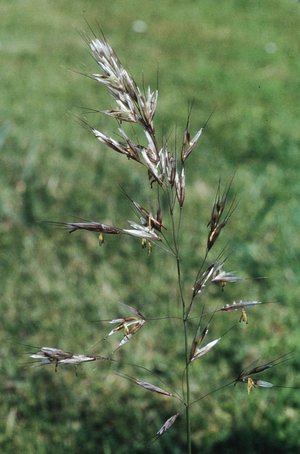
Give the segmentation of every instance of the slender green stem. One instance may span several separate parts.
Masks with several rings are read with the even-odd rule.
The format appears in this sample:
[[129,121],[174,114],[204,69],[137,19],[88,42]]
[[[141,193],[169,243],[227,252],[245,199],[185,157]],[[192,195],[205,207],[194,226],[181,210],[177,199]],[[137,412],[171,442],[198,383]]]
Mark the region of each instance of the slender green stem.
[[189,375],[189,361],[188,340],[188,336],[187,321],[184,317],[183,321],[184,329],[185,352],[186,364],[185,373],[186,395],[186,403],[185,401],[186,409],[186,425],[187,445],[187,450],[188,454],[191,454],[191,435],[190,414],[190,396]]
[[187,448],[187,453],[191,454],[191,437],[190,414],[190,397],[189,374],[189,356],[188,333],[188,321],[186,317],[186,307],[182,289],[181,276],[180,259],[178,254],[176,258],[177,266],[177,272],[179,288],[180,292],[180,296],[182,304],[182,316],[184,336],[185,366],[185,399],[186,421],[186,426]]
[[169,204],[170,212],[172,223],[172,231],[174,247],[175,254],[176,258],[177,272],[177,276],[180,298],[181,303],[182,307],[182,319],[183,325],[184,343],[185,365],[185,396],[183,396],[185,405],[186,425],[187,454],[191,454],[191,435],[190,412],[190,395],[189,372],[189,356],[188,333],[188,320],[183,290],[181,272],[181,264],[178,241],[177,240],[179,232],[180,223],[181,219],[181,210],[177,230],[176,231],[173,207],[169,198]]

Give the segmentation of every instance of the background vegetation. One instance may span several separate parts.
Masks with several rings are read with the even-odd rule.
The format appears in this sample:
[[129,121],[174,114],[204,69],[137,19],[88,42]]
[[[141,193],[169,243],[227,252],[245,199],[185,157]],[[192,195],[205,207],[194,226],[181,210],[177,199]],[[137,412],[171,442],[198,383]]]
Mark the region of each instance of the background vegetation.
[[[241,284],[207,295],[207,305],[223,304],[234,299],[257,299],[274,303],[249,311],[249,325],[232,330],[214,351],[194,368],[193,391],[196,397],[231,379],[246,365],[257,357],[268,360],[295,349],[292,359],[264,378],[286,386],[299,386],[299,222],[300,169],[299,90],[300,65],[299,52],[299,2],[289,0],[256,2],[251,0],[192,1],[50,0],[2,0],[0,7],[1,96],[0,115],[1,183],[0,202],[1,282],[0,445],[2,453],[145,453],[181,453],[184,437],[183,420],[155,445],[144,446],[174,410],[173,405],[115,376],[106,364],[89,365],[79,368],[77,377],[72,369],[32,368],[23,366],[28,360],[25,344],[52,346],[84,354],[111,329],[95,320],[115,318],[120,315],[120,301],[133,305],[149,316],[174,314],[179,309],[174,280],[175,273],[166,256],[156,249],[149,258],[134,239],[111,238],[99,249],[97,238],[88,233],[69,235],[36,222],[40,220],[68,221],[77,217],[124,225],[134,215],[119,188],[120,184],[143,205],[154,199],[152,193],[144,188],[144,173],[139,167],[127,166],[126,160],[105,149],[77,122],[76,117],[87,117],[90,124],[111,133],[113,122],[103,116],[87,115],[84,108],[107,109],[113,104],[102,88],[77,72],[90,73],[96,68],[78,31],[90,33],[84,21],[85,17],[96,31],[99,23],[126,67],[130,69],[139,84],[159,85],[158,132],[180,137],[185,124],[189,102],[193,100],[192,123],[196,131],[214,111],[200,145],[188,165],[188,197],[185,218],[186,287],[188,291],[204,250],[206,227],[219,177],[225,184],[235,172],[234,187],[239,204],[224,233],[222,247],[228,244],[231,254],[226,266],[245,278]],[[296,452],[299,447],[299,391],[285,389],[257,390],[248,397],[245,388],[237,386],[212,395],[193,407],[192,428],[195,452]],[[148,323],[139,334],[139,342],[133,341],[117,354],[122,370],[136,375],[136,370],[121,363],[130,361],[151,367],[171,384],[178,383],[181,347],[176,338],[177,322],[168,320]],[[216,320],[213,337],[217,337],[238,320],[236,313],[229,318]],[[147,24],[144,32],[135,32],[137,19]],[[106,353],[111,346],[99,342],[99,353]]]

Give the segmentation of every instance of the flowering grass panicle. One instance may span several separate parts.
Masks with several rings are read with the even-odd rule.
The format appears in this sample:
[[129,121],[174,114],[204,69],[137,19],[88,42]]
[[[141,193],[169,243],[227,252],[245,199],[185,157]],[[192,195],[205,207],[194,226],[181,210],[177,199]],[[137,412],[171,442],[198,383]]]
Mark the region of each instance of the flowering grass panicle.
[[[184,206],[188,193],[186,185],[186,172],[185,165],[203,134],[205,125],[192,135],[190,129],[190,113],[184,130],[179,158],[175,150],[168,149],[166,141],[160,144],[157,138],[154,123],[159,91],[148,88],[143,91],[139,88],[131,75],[125,70],[115,52],[105,39],[94,38],[89,43],[89,49],[101,72],[91,74],[91,78],[106,88],[116,104],[115,108],[101,112],[117,121],[118,140],[93,127],[89,128],[99,141],[112,151],[126,156],[128,165],[135,163],[141,164],[147,172],[146,184],[157,189],[157,206],[155,211],[141,205],[141,201],[136,201],[123,190],[139,218],[139,222],[128,221],[129,225],[117,226],[97,221],[67,222],[52,222],[56,226],[64,228],[70,233],[85,230],[99,235],[100,245],[104,240],[104,235],[130,236],[142,241],[142,247],[148,246],[149,254],[155,245],[173,257],[177,274],[174,278],[181,306],[182,343],[183,353],[178,352],[181,357],[181,373],[173,390],[167,385],[162,387],[129,375],[118,373],[122,378],[129,380],[145,390],[170,398],[174,401],[174,413],[166,419],[154,437],[155,441],[171,429],[179,417],[185,418],[186,436],[186,452],[191,453],[192,440],[190,408],[207,396],[227,386],[246,383],[248,393],[257,388],[269,388],[280,386],[256,378],[257,374],[265,372],[287,359],[286,355],[244,371],[219,387],[204,395],[200,393],[201,385],[197,392],[194,385],[192,390],[190,384],[190,371],[200,360],[205,361],[204,356],[213,354],[222,338],[231,331],[233,325],[223,334],[207,341],[210,330],[216,317],[228,317],[229,312],[240,311],[242,315],[234,326],[239,325],[239,321],[248,323],[247,311],[251,308],[262,308],[263,301],[246,301],[242,298],[237,302],[227,303],[206,314],[204,310],[205,304],[201,302],[210,285],[219,285],[223,291],[225,286],[238,283],[242,280],[235,273],[224,270],[225,262],[220,254],[215,258],[211,256],[215,246],[236,208],[235,198],[231,196],[232,179],[223,192],[219,181],[209,220],[207,224],[208,232],[202,259],[194,273],[194,280],[190,283],[188,291],[181,275],[184,267],[181,238],[189,233],[180,229]],[[54,365],[56,370],[58,366],[82,364],[99,360],[116,361],[111,356],[129,342],[134,351],[134,339],[139,337],[141,329],[147,330],[147,308],[142,308],[143,314],[135,308],[124,305],[124,314],[109,321],[115,327],[108,333],[107,338],[121,332],[122,337],[117,347],[108,359],[101,355],[77,354],[50,347],[43,347],[30,356],[40,365]],[[135,124],[142,132],[140,141],[133,132],[132,137],[125,129],[126,123]],[[162,380],[155,373],[143,366],[136,365],[157,379]],[[165,200],[166,212],[162,213],[160,200]],[[210,316],[208,322],[203,323],[206,316]],[[178,338],[178,328],[174,334]]]

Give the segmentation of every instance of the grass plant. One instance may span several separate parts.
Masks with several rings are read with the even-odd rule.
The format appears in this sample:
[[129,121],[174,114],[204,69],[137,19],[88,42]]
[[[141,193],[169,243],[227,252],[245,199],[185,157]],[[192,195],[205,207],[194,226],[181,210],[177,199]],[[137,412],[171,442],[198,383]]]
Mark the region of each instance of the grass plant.
[[[265,370],[263,381],[297,387],[299,373],[298,284],[300,248],[299,235],[299,103],[297,99],[299,75],[299,2],[292,0],[268,0],[261,2],[221,1],[218,9],[212,1],[165,2],[133,0],[125,3],[121,0],[82,0],[51,2],[44,0],[1,0],[0,11],[1,92],[0,115],[0,248],[1,319],[0,326],[0,451],[6,453],[144,453],[146,443],[170,416],[181,410],[177,399],[144,390],[128,377],[153,384],[168,391],[178,390],[178,378],[182,373],[183,350],[181,321],[182,313],[174,280],[177,271],[174,257],[155,246],[149,256],[137,239],[124,234],[105,236],[105,244],[99,249],[97,239],[91,232],[77,231],[70,236],[39,219],[83,222],[79,217],[130,230],[127,219],[140,223],[121,187],[132,200],[156,215],[157,196],[146,182],[144,168],[105,148],[74,120],[74,116],[117,140],[117,124],[107,117],[86,112],[113,107],[111,99],[97,83],[77,73],[90,73],[91,63],[86,47],[78,35],[86,16],[90,23],[100,22],[127,69],[137,76],[138,87],[159,82],[159,101],[155,118],[157,140],[179,154],[188,108],[192,102],[191,131],[199,130],[213,112],[198,145],[186,162],[186,193],[179,237],[184,295],[189,295],[207,245],[208,223],[220,181],[220,198],[234,175],[228,208],[236,193],[237,206],[210,253],[211,264],[226,246],[224,270],[242,279],[222,289],[212,282],[193,303],[192,312],[203,304],[220,308],[235,302],[269,302],[246,309],[248,324],[239,322],[241,310],[216,313],[203,345],[224,336],[207,354],[189,365],[191,396],[200,398],[254,368],[254,359],[260,367],[289,350],[295,352],[286,363]],[[190,407],[192,426],[192,449],[196,452],[297,452],[299,448],[299,393],[291,389],[255,389],[247,396],[247,380],[216,391]],[[24,367],[28,360],[23,344],[33,344],[29,354],[38,354],[43,346],[53,346],[66,353],[65,361],[84,354],[117,360],[96,360],[74,368],[60,364],[38,368]],[[146,448],[149,454],[186,452],[185,419],[183,411],[165,435]],[[119,302],[138,309],[147,320],[128,343],[110,355],[122,340],[121,332],[108,335],[119,324],[109,325],[110,320],[137,316]],[[167,202],[163,196],[160,202],[167,236],[170,232]],[[189,323],[192,344],[198,318]],[[123,124],[133,141],[139,133]],[[155,376],[135,367],[146,363]],[[136,31],[135,21],[144,21],[144,31]],[[166,314],[167,318],[158,320],[157,314]],[[128,376],[127,380],[112,372]]]
[[[207,225],[208,231],[204,250],[193,283],[187,283],[184,277],[186,265],[182,253],[182,236],[191,236],[188,228],[182,228],[186,195],[186,162],[198,144],[205,129],[205,125],[192,134],[190,126],[190,110],[181,141],[174,145],[169,143],[169,139],[162,137],[162,144],[157,137],[154,121],[158,99],[158,90],[153,90],[149,87],[140,89],[133,78],[123,66],[115,52],[105,38],[100,39],[95,36],[86,40],[93,57],[100,68],[100,73],[93,73],[89,77],[107,88],[116,104],[112,109],[98,111],[117,121],[117,136],[108,135],[84,121],[85,125],[99,141],[112,151],[125,157],[129,166],[140,165],[145,169],[146,182],[154,195],[154,209],[144,207],[123,189],[124,193],[138,218],[138,222],[128,220],[129,228],[94,221],[66,222],[50,222],[50,224],[66,229],[69,233],[80,231],[98,232],[99,246],[103,245],[105,237],[115,235],[124,240],[124,235],[139,239],[149,255],[160,248],[160,259],[164,265],[165,254],[174,260],[176,272],[175,284],[177,296],[172,315],[162,312],[163,305],[159,305],[155,318],[159,325],[159,320],[177,319],[182,324],[181,347],[178,352],[181,362],[175,387],[145,364],[130,364],[138,373],[140,369],[158,384],[125,374],[116,369],[115,374],[150,392],[175,400],[176,412],[168,417],[152,438],[155,442],[173,427],[179,416],[184,416],[186,439],[184,451],[191,454],[192,450],[191,407],[212,394],[234,384],[247,384],[248,395],[256,388],[290,388],[282,384],[276,384],[255,377],[286,360],[288,352],[276,358],[242,371],[233,379],[202,395],[198,390],[191,391],[191,369],[196,367],[194,363],[207,354],[239,323],[248,324],[247,311],[253,307],[262,306],[262,301],[241,301],[221,306],[202,300],[210,285],[218,286],[223,293],[225,286],[240,282],[241,278],[232,272],[224,271],[227,260],[226,249],[215,254],[216,245],[222,232],[238,206],[235,197],[229,203],[232,181],[222,191],[220,180],[217,187],[215,198]],[[103,356],[103,352],[78,354],[67,352],[55,347],[42,347],[30,355],[39,365],[55,365],[55,371],[61,366],[72,365],[76,367],[81,364],[99,361],[119,366],[118,353],[129,341],[131,345],[137,343],[141,328],[146,329],[149,316],[146,308],[123,305],[123,315],[108,322],[116,326],[96,346],[97,350],[113,334],[122,333],[121,340],[108,356]],[[230,312],[240,312],[239,320],[218,337],[207,342],[209,332],[214,329],[214,319],[219,316],[226,316]],[[180,327],[175,327],[173,337],[180,337]],[[172,371],[172,361],[167,368]],[[161,272],[160,279],[164,277]]]

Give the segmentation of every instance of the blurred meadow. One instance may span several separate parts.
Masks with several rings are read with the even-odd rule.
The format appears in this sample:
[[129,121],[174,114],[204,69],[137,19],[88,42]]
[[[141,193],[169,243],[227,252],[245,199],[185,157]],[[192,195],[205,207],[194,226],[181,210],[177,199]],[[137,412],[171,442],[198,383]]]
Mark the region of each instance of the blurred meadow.
[[[199,145],[187,165],[187,197],[182,230],[185,288],[188,293],[205,251],[208,222],[219,179],[224,187],[234,175],[232,194],[239,203],[220,240],[219,253],[225,246],[230,253],[225,266],[243,278],[242,282],[206,293],[206,308],[244,299],[271,303],[248,311],[249,323],[232,329],[214,350],[192,368],[192,386],[194,399],[232,380],[246,365],[259,358],[263,363],[293,350],[290,360],[264,375],[264,379],[283,386],[300,386],[299,371],[300,155],[300,3],[293,0],[245,0],[198,1],[92,0],[0,0],[1,101],[0,106],[0,243],[1,320],[0,325],[0,449],[2,453],[129,453],[182,454],[185,435],[183,418],[157,443],[146,445],[166,419],[177,411],[173,403],[145,391],[114,374],[115,369],[148,380],[147,375],[124,363],[135,363],[150,368],[171,385],[181,387],[182,362],[181,327],[174,318],[149,322],[135,339],[114,355],[119,365],[103,363],[79,366],[76,375],[73,368],[28,367],[30,346],[50,346],[85,354],[91,349],[105,355],[111,350],[111,342],[101,342],[112,326],[100,321],[122,316],[120,302],[139,308],[148,318],[176,315],[179,310],[174,262],[157,247],[149,257],[134,238],[107,238],[100,249],[97,236],[83,231],[70,235],[41,221],[70,221],[81,218],[123,226],[133,217],[131,206],[119,187],[144,206],[155,202],[155,196],[145,183],[145,171],[105,148],[82,126],[81,119],[111,135],[118,128],[111,118],[88,111],[111,109],[113,102],[101,86],[83,75],[98,71],[82,35],[100,32],[100,28],[138,84],[160,89],[156,127],[159,137],[167,136],[170,143],[180,143],[189,107],[192,102],[192,127],[195,132],[210,118]],[[295,453],[299,451],[300,392],[293,389],[257,389],[248,396],[244,386],[231,386],[200,401],[192,407],[193,452]],[[227,317],[215,317],[212,336],[217,338],[239,319],[234,312]]]

